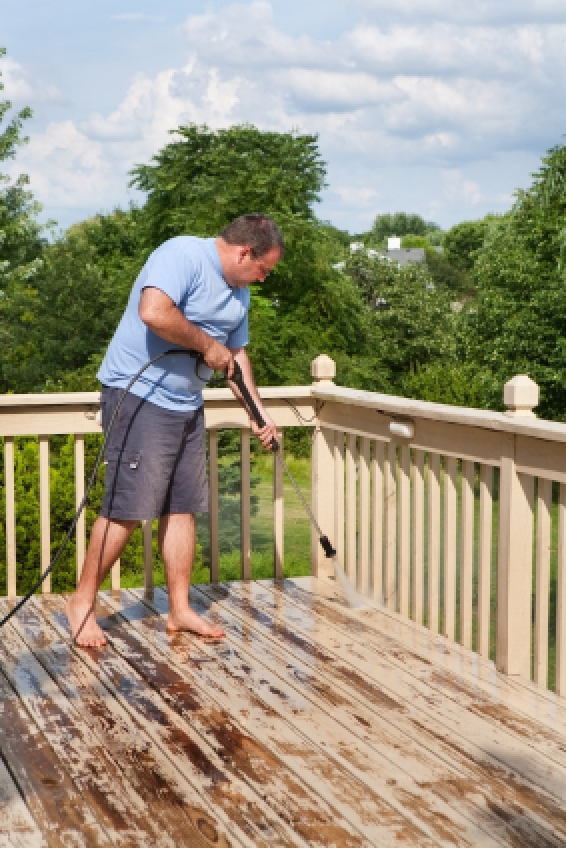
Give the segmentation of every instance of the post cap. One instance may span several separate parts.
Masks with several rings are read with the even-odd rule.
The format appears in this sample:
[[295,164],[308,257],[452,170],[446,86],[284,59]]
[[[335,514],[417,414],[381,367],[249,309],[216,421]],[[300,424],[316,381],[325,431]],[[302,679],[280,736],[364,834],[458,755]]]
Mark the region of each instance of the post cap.
[[533,408],[539,405],[539,386],[526,375],[517,375],[506,383],[504,387],[504,403],[507,408],[505,413],[511,417],[536,417]]
[[322,354],[312,361],[311,366],[311,374],[316,382],[332,382],[336,374],[336,366],[334,361],[326,355]]

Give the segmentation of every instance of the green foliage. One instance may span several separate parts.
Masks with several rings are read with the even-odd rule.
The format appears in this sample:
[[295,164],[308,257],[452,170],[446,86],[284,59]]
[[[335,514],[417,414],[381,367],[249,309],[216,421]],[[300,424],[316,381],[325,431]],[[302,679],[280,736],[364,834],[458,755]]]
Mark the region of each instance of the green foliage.
[[[0,174],[0,342],[4,349],[14,353],[13,348],[15,341],[12,335],[9,320],[10,303],[21,287],[29,284],[42,266],[41,254],[45,241],[41,236],[42,229],[36,219],[41,207],[26,188],[29,181],[27,176],[22,174],[13,182],[5,174]],[[14,116],[0,134],[0,161],[15,157],[17,147],[29,140],[21,135],[23,121],[31,117],[31,109],[25,108]],[[11,108],[11,103],[5,100],[0,102],[0,124]],[[0,48],[0,58],[6,54],[5,48]],[[25,355],[27,348],[23,347],[18,353]],[[0,91],[5,88],[0,80]]]
[[440,235],[440,231],[426,233],[428,235],[418,235],[410,234],[403,236],[401,244],[403,248],[411,248],[420,247],[426,250],[426,262],[429,274],[434,283],[450,290],[456,297],[466,297],[474,294],[475,290],[472,279],[458,264],[453,263],[449,257],[443,251],[439,252],[436,248],[439,239],[433,237]]
[[566,419],[566,313],[564,307],[566,221],[566,147],[560,146],[550,150],[528,191],[519,193],[511,212],[499,219],[492,219],[487,228],[483,245],[476,253],[474,276],[478,286],[477,311],[468,313],[462,348],[465,359],[488,369],[497,376],[501,389],[504,382],[518,373],[526,373],[541,386],[541,402],[537,411],[540,416],[560,420]]
[[181,138],[166,145],[153,159],[155,165],[139,165],[133,171],[132,184],[148,194],[145,209],[150,236],[149,241],[154,247],[180,232],[203,236],[217,235],[229,222],[242,214],[258,211],[278,217],[286,232],[294,230],[293,221],[313,220],[311,206],[318,198],[325,172],[317,149],[315,136],[261,132],[253,126],[238,126],[216,131],[190,124],[173,132]]
[[454,226],[445,234],[443,242],[446,259],[456,268],[464,272],[470,272],[474,265],[476,253],[483,245],[487,229],[494,216],[486,216],[486,218],[475,221],[465,221]]
[[[367,364],[372,370],[368,388],[379,391],[403,392],[403,376],[419,367],[435,361],[446,362],[454,360],[456,353],[455,327],[457,319],[451,309],[448,294],[441,288],[435,286],[427,269],[417,265],[399,266],[389,261],[370,259],[361,252],[352,255],[346,265],[345,273],[355,281],[369,308],[372,355]],[[385,301],[384,308],[374,308],[378,299]]]
[[429,272],[435,284],[444,287],[448,290],[457,298],[467,298],[475,294],[475,288],[473,280],[470,275],[453,265],[449,259],[443,254],[438,252],[432,248],[428,248],[426,252],[426,261]]
[[403,377],[403,394],[417,399],[464,407],[479,408],[493,408],[492,400],[500,389],[497,381],[488,370],[478,370],[476,365],[457,362],[437,361],[413,368]]
[[371,232],[371,237],[372,243],[381,244],[387,237],[394,236],[405,236],[410,234],[418,236],[426,236],[429,232],[439,231],[439,227],[435,223],[426,221],[420,216],[416,214],[408,214],[401,212],[393,214],[382,214],[377,216],[374,222]]
[[95,373],[103,353],[123,312],[133,280],[143,264],[146,254],[138,240],[138,210],[97,217],[72,228],[51,244],[44,247],[40,266],[30,280],[12,288],[2,305],[5,335],[9,338],[10,346],[3,360],[0,381],[3,390],[20,392],[97,389]]
[[[32,113],[28,106],[16,114],[0,134],[0,161],[10,158],[14,158],[16,147],[28,141],[28,138],[21,135],[21,131],[23,122],[31,117]],[[10,101],[5,100],[0,102],[0,122],[4,120],[12,105]],[[6,49],[0,46],[0,59],[6,55]],[[4,90],[4,85],[0,80],[0,91]]]

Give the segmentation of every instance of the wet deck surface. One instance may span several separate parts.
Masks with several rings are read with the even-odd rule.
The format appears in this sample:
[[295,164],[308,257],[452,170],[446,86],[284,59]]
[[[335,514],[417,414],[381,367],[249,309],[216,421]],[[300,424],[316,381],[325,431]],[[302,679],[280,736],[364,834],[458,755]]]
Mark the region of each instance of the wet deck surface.
[[150,602],[140,590],[100,594],[99,611],[110,644],[102,649],[75,649],[70,645],[61,596],[37,597],[3,630],[0,640],[0,846],[264,846],[566,846],[566,701],[496,674],[493,665],[379,609],[350,612],[333,581],[303,578],[290,581],[194,587],[190,596],[196,610],[223,624],[228,638],[219,644],[165,632],[167,593],[158,589]]

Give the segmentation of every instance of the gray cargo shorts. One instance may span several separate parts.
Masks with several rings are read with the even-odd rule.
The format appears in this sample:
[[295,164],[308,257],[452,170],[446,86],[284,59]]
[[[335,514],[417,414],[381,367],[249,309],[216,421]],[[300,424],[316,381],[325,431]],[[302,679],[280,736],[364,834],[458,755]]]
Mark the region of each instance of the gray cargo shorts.
[[[208,483],[206,471],[206,438],[203,407],[195,411],[179,412],[165,409],[128,392],[112,426],[105,452],[105,493],[101,509],[102,516],[124,521],[153,519],[166,514],[208,512]],[[103,386],[101,393],[102,427],[106,430],[123,390]]]

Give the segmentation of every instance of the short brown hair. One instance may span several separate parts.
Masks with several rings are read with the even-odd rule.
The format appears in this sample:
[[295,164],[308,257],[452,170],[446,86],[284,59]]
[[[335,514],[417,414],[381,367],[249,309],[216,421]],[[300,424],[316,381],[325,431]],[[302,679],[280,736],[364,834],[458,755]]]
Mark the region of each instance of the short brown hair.
[[280,251],[282,258],[284,251],[284,242],[282,234],[274,221],[269,217],[258,214],[249,214],[238,217],[223,230],[220,235],[225,242],[231,245],[245,246],[250,247],[255,258],[261,257],[268,253],[271,249],[276,248]]

